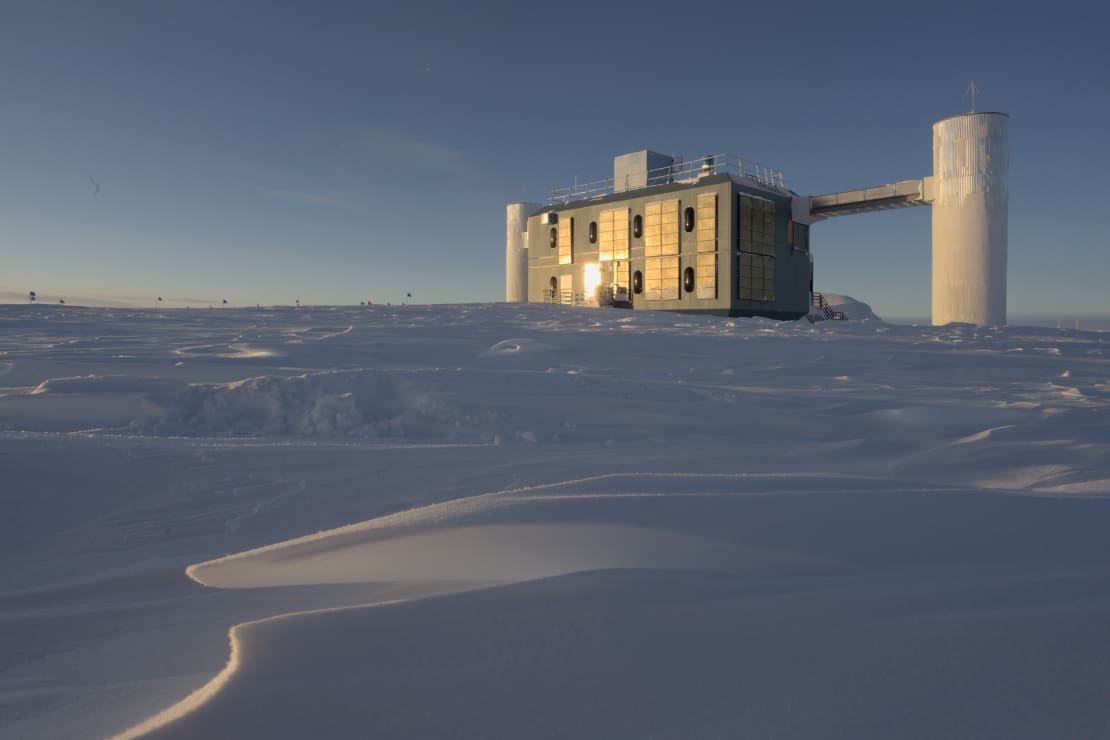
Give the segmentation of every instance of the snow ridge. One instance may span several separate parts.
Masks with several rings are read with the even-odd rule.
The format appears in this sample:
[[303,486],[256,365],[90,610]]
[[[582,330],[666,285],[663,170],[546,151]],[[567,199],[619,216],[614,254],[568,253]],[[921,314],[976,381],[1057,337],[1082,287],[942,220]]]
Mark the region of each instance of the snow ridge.
[[189,386],[183,390],[153,399],[161,408],[160,412],[131,422],[130,431],[140,434],[179,436],[290,436],[424,437],[437,436],[456,422],[447,406],[431,394],[419,390],[398,374],[371,370],[307,373],[291,377],[263,376],[225,384]]

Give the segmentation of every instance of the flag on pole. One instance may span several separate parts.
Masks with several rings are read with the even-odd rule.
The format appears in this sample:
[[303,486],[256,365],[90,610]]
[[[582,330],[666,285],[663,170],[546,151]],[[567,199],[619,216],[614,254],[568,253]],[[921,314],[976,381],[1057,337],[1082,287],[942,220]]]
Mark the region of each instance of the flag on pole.
[[33,291],[29,291],[29,298],[30,302],[34,302],[36,299],[36,292],[32,290]]

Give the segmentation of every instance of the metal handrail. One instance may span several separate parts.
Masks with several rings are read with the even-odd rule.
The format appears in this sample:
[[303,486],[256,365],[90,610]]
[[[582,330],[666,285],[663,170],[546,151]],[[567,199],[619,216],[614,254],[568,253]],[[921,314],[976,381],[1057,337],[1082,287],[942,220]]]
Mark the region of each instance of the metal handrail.
[[[702,177],[715,174],[728,173],[741,178],[747,178],[764,187],[781,192],[788,192],[782,171],[730,154],[706,155],[690,161],[676,156],[672,164],[646,171],[646,186],[679,182],[694,182]],[[571,201],[604,196],[616,192],[613,178],[607,178],[563,187],[550,189],[547,199],[548,205],[564,204]],[[626,184],[624,190],[637,189]]]
[[544,303],[567,305],[579,305],[584,302],[584,297],[580,293],[575,293],[570,289],[544,289],[543,294]]
[[811,304],[813,308],[817,309],[817,312],[811,312],[807,315],[807,319],[812,323],[822,320],[847,320],[847,316],[844,312],[834,310],[822,293],[818,292],[811,292]]

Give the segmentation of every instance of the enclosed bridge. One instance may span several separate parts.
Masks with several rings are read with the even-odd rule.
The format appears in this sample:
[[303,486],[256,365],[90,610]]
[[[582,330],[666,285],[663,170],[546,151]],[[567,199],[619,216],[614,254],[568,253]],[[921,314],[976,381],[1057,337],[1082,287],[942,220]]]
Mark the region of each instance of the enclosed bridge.
[[807,197],[787,189],[781,172],[725,153],[688,160],[644,150],[615,157],[612,178],[551,190],[546,206],[518,202],[507,206],[506,300],[621,307],[791,319],[813,314],[821,299],[813,291],[813,261],[810,249],[810,226],[826,218],[921,205],[933,206],[932,323],[962,322],[1001,326],[1006,320],[1007,169],[1007,115],[1000,113],[970,113],[941,120],[933,126],[934,175],[885,185]]

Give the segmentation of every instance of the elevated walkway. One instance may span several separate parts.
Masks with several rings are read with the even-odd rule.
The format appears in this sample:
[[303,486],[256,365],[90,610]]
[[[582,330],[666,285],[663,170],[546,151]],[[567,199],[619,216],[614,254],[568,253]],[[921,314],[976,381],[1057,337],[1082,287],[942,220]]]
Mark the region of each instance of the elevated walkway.
[[925,205],[929,205],[932,201],[931,185],[932,178],[928,177],[879,186],[809,197],[809,216],[814,221],[839,216]]

